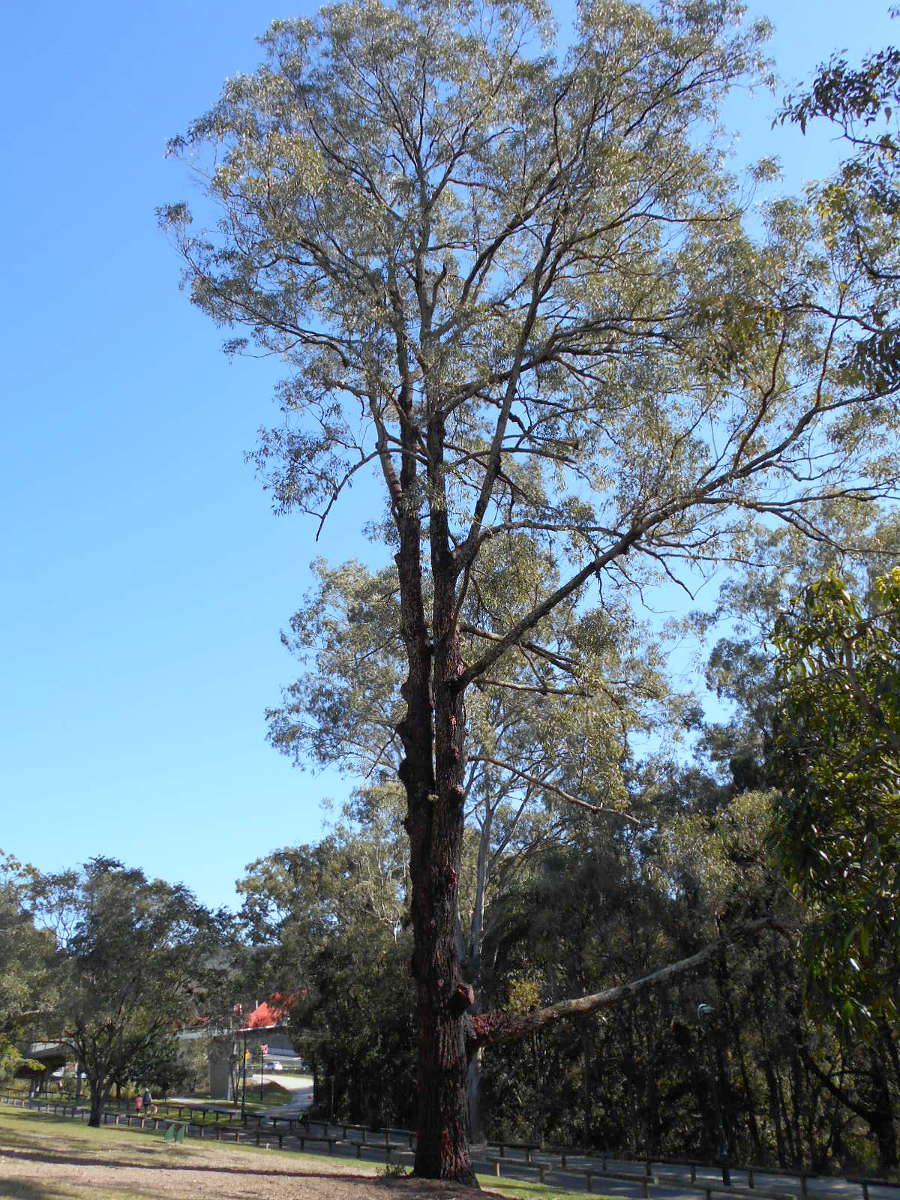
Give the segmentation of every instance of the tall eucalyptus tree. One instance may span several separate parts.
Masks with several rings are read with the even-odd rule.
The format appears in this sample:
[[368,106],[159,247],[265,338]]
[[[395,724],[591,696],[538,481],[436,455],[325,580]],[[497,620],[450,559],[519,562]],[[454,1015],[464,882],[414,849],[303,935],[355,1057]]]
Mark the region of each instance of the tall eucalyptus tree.
[[[467,758],[467,698],[479,679],[503,680],[510,663],[532,653],[547,687],[560,687],[568,665],[536,652],[553,609],[599,586],[601,596],[650,581],[685,561],[713,561],[738,552],[749,517],[781,518],[813,533],[805,505],[824,494],[868,498],[892,487],[894,464],[867,456],[889,411],[869,404],[889,386],[851,358],[859,261],[817,238],[810,217],[791,203],[773,207],[764,239],[753,241],[741,228],[740,202],[715,139],[718,100],[726,89],[757,69],[763,28],[744,29],[734,0],[662,0],[651,7],[617,0],[582,4],[569,50],[554,55],[548,9],[538,0],[359,1],[325,8],[316,19],[276,22],[263,40],[268,60],[255,74],[230,80],[217,104],[172,146],[192,160],[224,217],[213,231],[194,230],[186,204],[163,210],[184,255],[194,301],[222,324],[246,327],[248,339],[289,364],[280,395],[285,421],[264,436],[259,453],[278,507],[326,516],[348,483],[372,464],[384,485],[386,536],[396,555],[405,668],[401,777],[407,804],[419,1035],[419,1174],[472,1182],[465,1121],[466,1035],[472,990],[461,972],[456,933]],[[553,575],[515,593],[510,610],[487,617],[464,654],[461,625],[464,600],[478,586],[487,547],[526,535],[554,565]]]
[[[632,822],[624,772],[631,735],[679,721],[686,699],[672,693],[662,671],[662,650],[623,605],[578,609],[571,597],[546,617],[541,646],[525,645],[519,660],[507,664],[502,682],[486,676],[475,683],[467,705],[468,748],[463,801],[466,828],[457,893],[461,969],[474,990],[474,1013],[482,1010],[482,953],[490,897],[545,844],[565,837],[575,815]],[[284,690],[282,706],[269,712],[271,742],[301,764],[337,765],[367,782],[358,789],[354,807],[368,833],[394,813],[386,797],[400,789],[396,781],[404,750],[397,728],[404,711],[405,653],[399,630],[400,600],[396,568],[372,571],[353,561],[333,568],[320,560],[313,565],[318,583],[305,597],[282,640],[300,661],[300,677]],[[524,587],[545,584],[554,567],[522,536],[516,545],[505,544],[506,556],[483,562],[480,582],[467,596],[460,627],[463,658],[473,656],[478,630],[509,612]],[[479,1087],[481,1050],[470,1055],[468,1070],[469,1124],[473,1138],[480,1132]],[[570,675],[555,686],[548,669],[562,663]]]

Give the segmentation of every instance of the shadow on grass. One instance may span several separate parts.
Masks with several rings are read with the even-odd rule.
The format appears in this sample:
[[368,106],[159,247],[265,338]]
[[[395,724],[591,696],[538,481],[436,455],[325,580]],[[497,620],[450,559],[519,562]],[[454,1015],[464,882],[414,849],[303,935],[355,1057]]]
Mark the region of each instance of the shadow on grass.
[[[351,1181],[373,1182],[373,1174],[358,1172],[323,1172],[312,1170],[294,1170],[273,1172],[270,1167],[220,1166],[213,1163],[195,1163],[175,1158],[167,1160],[164,1156],[167,1151],[155,1152],[153,1163],[138,1163],[129,1159],[91,1155],[81,1155],[31,1149],[14,1149],[2,1148],[3,1157],[25,1162],[104,1168],[114,1168],[119,1167],[168,1171],[271,1177],[276,1174],[279,1179],[306,1179],[315,1178]],[[0,1191],[1,1200],[6,1200],[5,1194]]]
[[3,1110],[0,1114],[0,1141],[12,1137],[19,1136],[17,1126],[19,1121],[26,1129],[44,1128],[53,1132],[53,1136],[57,1136],[57,1130],[64,1126],[70,1140],[83,1141],[85,1137],[90,1138],[100,1130],[93,1130],[86,1124],[61,1115],[18,1111],[11,1112]]
[[[98,1200],[108,1191],[105,1187],[100,1192],[95,1185],[86,1185],[71,1192],[67,1184],[61,1191],[60,1187],[50,1182],[37,1184],[32,1182],[8,1178],[0,1175],[0,1197],[4,1200],[73,1200],[77,1197]],[[154,1191],[139,1191],[129,1188],[126,1193],[114,1188],[110,1193],[110,1197],[131,1200],[157,1200],[158,1193]]]
[[68,1191],[61,1191],[52,1183],[37,1184],[26,1181],[10,1179],[0,1175],[0,1195],[5,1200],[70,1200],[72,1194]]
[[9,1180],[0,1174],[0,1194],[4,1200],[56,1200],[56,1196],[65,1196],[66,1192],[60,1192],[52,1184],[24,1183],[19,1180]]

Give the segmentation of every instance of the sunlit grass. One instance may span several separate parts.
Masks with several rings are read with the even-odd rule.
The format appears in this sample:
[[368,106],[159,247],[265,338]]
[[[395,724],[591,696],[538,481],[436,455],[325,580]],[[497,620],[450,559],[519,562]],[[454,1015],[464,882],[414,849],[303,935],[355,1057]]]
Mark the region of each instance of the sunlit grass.
[[[478,1175],[479,1184],[486,1190],[525,1200],[583,1200],[587,1194],[585,1190],[574,1191],[543,1184],[517,1180],[498,1179],[492,1175]],[[614,1200],[597,1193],[590,1193],[594,1200]]]
[[[111,1126],[94,1129],[63,1116],[0,1107],[0,1199],[5,1200],[98,1200],[96,1187],[50,1181],[33,1182],[4,1178],[2,1158],[4,1150],[44,1154],[48,1162],[61,1159],[73,1159],[87,1165],[91,1163],[129,1167],[151,1167],[171,1163],[172,1154],[209,1160],[219,1149],[219,1144],[192,1142],[173,1147],[163,1142],[161,1132],[137,1137],[137,1130]],[[529,1181],[504,1179],[485,1174],[477,1177],[485,1190],[520,1200],[583,1200],[586,1191],[573,1191]],[[386,1172],[382,1164],[324,1155],[272,1150],[236,1143],[221,1143],[227,1151],[291,1162],[295,1167],[300,1157],[304,1164],[327,1163],[333,1168],[337,1162],[352,1163],[353,1174],[376,1178]],[[104,1187],[102,1200],[156,1200],[157,1192],[142,1188],[109,1190]],[[186,1197],[170,1196],[170,1200],[192,1200]]]

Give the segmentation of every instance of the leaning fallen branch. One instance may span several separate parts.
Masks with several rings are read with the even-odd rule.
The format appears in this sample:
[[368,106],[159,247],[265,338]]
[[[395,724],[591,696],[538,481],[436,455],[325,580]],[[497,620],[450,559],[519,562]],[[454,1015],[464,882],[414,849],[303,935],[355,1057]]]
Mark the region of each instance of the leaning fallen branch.
[[615,986],[600,992],[562,1001],[547,1007],[523,1013],[516,1013],[498,1010],[480,1014],[469,1019],[466,1040],[467,1051],[470,1056],[479,1049],[522,1038],[554,1022],[576,1016],[590,1014],[616,1005],[624,1000],[701,966],[731,944],[753,938],[766,928],[790,937],[793,931],[770,915],[736,928],[724,936],[710,943],[694,954],[626,984]]

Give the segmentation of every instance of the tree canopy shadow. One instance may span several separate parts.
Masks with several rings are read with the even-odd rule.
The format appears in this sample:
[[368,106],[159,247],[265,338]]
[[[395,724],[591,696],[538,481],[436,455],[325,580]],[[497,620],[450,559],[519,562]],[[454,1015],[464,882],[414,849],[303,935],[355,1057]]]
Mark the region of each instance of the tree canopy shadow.
[[[169,1159],[157,1155],[152,1163],[136,1162],[132,1159],[73,1154],[49,1150],[9,1148],[4,1146],[3,1153],[9,1158],[40,1163],[53,1163],[68,1166],[82,1166],[98,1168],[115,1167],[169,1171],[224,1174],[243,1174],[269,1177],[274,1173],[267,1167],[244,1166],[218,1165],[211,1163],[194,1163],[173,1158]],[[277,1172],[278,1177],[288,1180],[317,1178],[348,1182],[373,1182],[373,1175],[354,1171],[338,1172],[326,1172],[303,1169]],[[1,1200],[6,1200],[5,1193],[0,1193]],[[143,1152],[153,1154],[152,1147]]]
[[71,1194],[67,1191],[61,1191],[55,1184],[48,1182],[39,1184],[24,1180],[13,1179],[0,1175],[0,1195],[5,1200],[68,1200]]

